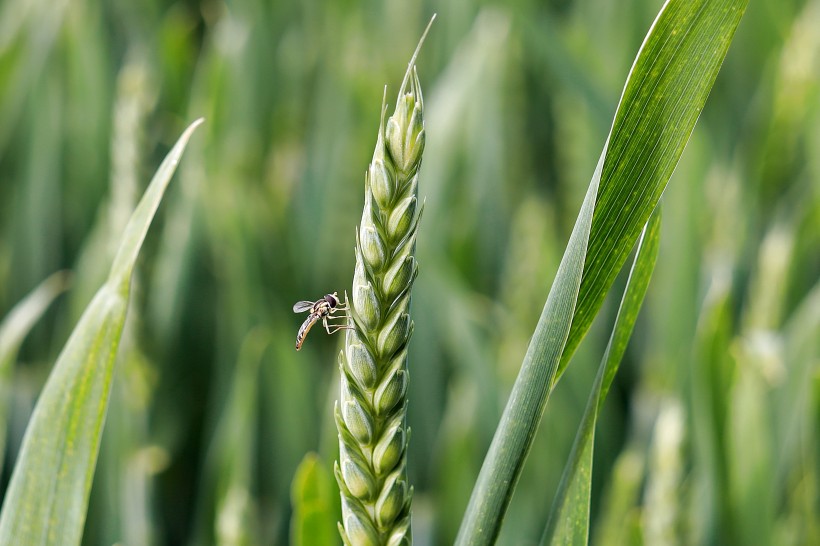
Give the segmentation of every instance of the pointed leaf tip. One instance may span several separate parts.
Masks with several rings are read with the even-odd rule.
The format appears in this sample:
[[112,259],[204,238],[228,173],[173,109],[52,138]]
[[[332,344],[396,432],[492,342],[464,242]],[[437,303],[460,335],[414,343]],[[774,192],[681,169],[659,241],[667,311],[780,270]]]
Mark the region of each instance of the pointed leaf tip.
[[142,244],[169,182],[174,173],[189,140],[196,128],[204,122],[204,118],[198,118],[186,128],[164,160],[156,172],[138,205],[127,224],[121,239],[120,247],[112,265],[109,282],[122,290],[127,289],[132,271]]
[[192,132],[203,122],[200,118],[189,126],[163,161],[131,217],[120,239],[120,246],[107,282],[100,288],[83,314],[59,356],[38,400],[27,428],[0,512],[0,546],[15,546],[19,544],[36,544],[44,546],[70,546],[80,544],[110,394],[116,356],[126,316],[132,271],[145,236],[166,188]]

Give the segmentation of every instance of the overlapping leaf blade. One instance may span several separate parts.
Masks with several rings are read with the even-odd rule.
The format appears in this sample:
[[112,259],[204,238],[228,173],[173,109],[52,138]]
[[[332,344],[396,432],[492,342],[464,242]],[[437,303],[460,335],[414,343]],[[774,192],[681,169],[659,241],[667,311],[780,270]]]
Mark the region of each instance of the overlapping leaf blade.
[[614,280],[632,249],[674,170],[710,92],[749,0],[668,0],[649,32],[633,65],[618,108],[609,138],[581,287],[570,333],[557,375],[558,379],[589,328]]
[[602,154],[567,247],[518,376],[476,483],[456,543],[461,545],[474,544],[492,544],[499,530],[504,511],[511,497],[513,488],[533,439],[548,398],[549,391],[570,327],[570,321],[578,293],[599,181],[604,158]]
[[202,119],[189,126],[163,161],[127,225],[108,278],[86,309],[58,358],[39,399],[24,437],[18,461],[13,472],[0,515],[0,545],[36,544],[41,545],[71,545],[80,543],[108,400],[115,358],[126,315],[132,273],[141,245],[167,186],[190,136]]
[[[746,6],[749,0],[669,0],[663,7],[643,43],[628,78],[609,137],[590,187],[596,187],[595,209],[587,237],[579,241],[574,235],[585,222],[589,193],[572,236],[494,438],[484,462],[459,532],[457,544],[481,545],[494,543],[550,392],[599,310],[603,300],[659,199],[679,159],[708,96]],[[580,251],[583,276],[569,306],[552,306],[554,293],[570,294],[576,283],[574,275],[561,274],[566,261],[579,265],[572,257]],[[555,335],[566,328],[569,334]]]
[[660,222],[659,209],[650,219],[642,235],[609,342],[596,377],[571,453],[564,472],[542,540],[542,544],[562,545],[567,544],[586,544],[588,540],[594,441],[597,418],[624,353],[646,293],[656,260],[659,246]]

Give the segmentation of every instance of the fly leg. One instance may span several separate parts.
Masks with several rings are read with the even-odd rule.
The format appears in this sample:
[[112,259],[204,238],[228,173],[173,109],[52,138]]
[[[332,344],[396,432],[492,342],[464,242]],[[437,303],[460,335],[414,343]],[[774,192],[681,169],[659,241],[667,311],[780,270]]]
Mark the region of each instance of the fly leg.
[[349,303],[347,293],[345,290],[345,297],[343,302],[340,302],[340,305],[335,308],[336,310],[345,311],[349,310]]
[[328,319],[347,319],[347,316],[341,316],[337,317],[331,316],[325,316],[323,319],[323,324],[328,334],[332,334],[337,332],[341,330],[350,329],[354,329],[354,327],[346,324],[329,324]]
[[[350,308],[347,293],[345,290],[345,297],[343,302],[332,310],[323,320],[323,324],[328,334],[332,334],[341,330],[352,329],[356,328],[345,323],[341,324],[328,324],[329,320],[339,319],[346,321],[350,318],[347,312]],[[334,313],[338,311],[346,312],[341,316],[335,316]]]

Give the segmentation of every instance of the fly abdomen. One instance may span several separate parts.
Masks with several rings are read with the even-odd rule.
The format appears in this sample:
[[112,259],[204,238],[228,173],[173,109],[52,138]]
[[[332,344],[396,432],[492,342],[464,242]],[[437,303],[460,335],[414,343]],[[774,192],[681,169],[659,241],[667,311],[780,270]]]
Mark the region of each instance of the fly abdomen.
[[307,318],[302,324],[297,334],[296,345],[296,351],[300,350],[305,338],[312,327],[320,318],[319,314],[315,313],[311,313]]

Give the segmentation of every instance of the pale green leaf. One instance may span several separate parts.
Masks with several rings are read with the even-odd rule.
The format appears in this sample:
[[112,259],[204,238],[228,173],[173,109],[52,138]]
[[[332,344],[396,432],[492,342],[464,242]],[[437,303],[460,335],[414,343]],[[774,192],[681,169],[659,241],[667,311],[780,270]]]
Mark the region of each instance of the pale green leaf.
[[19,457],[13,472],[0,515],[0,545],[17,545],[21,544],[67,546],[79,544],[84,525],[88,501],[110,390],[115,358],[126,315],[132,273],[142,243],[162,197],[190,136],[202,120],[197,120],[185,131],[159,168],[126,227],[108,279],[87,307],[58,358],[37,403],[24,437]]
[[13,367],[20,346],[28,333],[54,299],[66,289],[68,276],[66,272],[58,272],[50,276],[11,310],[0,324],[0,471],[3,465],[5,452],[8,411],[12,385],[11,380]]
[[336,527],[337,514],[333,507],[335,494],[331,474],[318,455],[314,453],[307,453],[296,470],[291,487],[291,500],[293,507],[290,528],[292,546],[329,545],[338,544],[340,540]]

